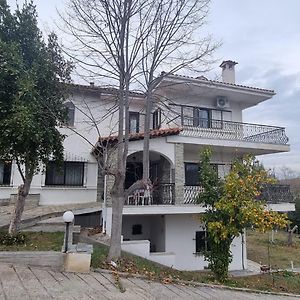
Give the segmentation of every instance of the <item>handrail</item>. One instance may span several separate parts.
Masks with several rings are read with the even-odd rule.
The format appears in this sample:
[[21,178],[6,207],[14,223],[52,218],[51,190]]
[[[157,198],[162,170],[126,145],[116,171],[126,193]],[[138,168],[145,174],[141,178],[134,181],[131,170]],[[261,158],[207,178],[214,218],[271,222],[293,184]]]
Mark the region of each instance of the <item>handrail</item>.
[[182,119],[182,124],[183,128],[182,135],[191,136],[197,136],[207,138],[220,139],[235,140],[239,140],[247,142],[253,142],[275,144],[279,144],[284,145],[288,143],[288,138],[286,135],[284,127],[280,127],[247,123],[238,122],[232,121],[218,120],[206,118],[199,118],[184,116]]

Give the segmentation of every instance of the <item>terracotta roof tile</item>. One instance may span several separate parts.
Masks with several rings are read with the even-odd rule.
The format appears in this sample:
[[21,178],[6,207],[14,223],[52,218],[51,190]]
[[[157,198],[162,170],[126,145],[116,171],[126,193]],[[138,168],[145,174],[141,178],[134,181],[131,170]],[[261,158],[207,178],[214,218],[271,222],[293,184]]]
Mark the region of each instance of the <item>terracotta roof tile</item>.
[[[178,135],[182,130],[182,128],[178,127],[174,128],[170,128],[153,130],[150,131],[150,138],[165,137],[163,136]],[[118,137],[117,135],[113,135],[115,136],[102,137],[99,138],[99,142],[103,144],[103,143],[106,144],[107,142],[112,143],[116,142],[118,141]],[[131,134],[129,136],[129,140],[131,141],[140,140],[144,138],[144,132],[139,133]]]

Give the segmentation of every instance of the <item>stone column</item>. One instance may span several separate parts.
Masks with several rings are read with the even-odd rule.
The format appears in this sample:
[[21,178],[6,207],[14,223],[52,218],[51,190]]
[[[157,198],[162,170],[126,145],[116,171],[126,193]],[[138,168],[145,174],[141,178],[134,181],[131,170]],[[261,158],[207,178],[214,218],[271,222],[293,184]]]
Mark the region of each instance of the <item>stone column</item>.
[[182,204],[184,201],[184,186],[185,180],[184,159],[184,145],[182,144],[177,143],[176,145],[175,143],[175,169],[174,173],[175,185],[175,205]]
[[103,195],[104,191],[104,177],[103,172],[99,166],[98,164],[98,168],[97,185],[97,202],[101,202],[101,203],[103,202],[104,194]]
[[[106,205],[107,207],[111,207],[112,203],[111,194],[111,190],[113,186],[114,182],[114,176],[108,175],[106,178]],[[108,164],[114,168],[117,166],[117,149],[115,150],[110,150]]]

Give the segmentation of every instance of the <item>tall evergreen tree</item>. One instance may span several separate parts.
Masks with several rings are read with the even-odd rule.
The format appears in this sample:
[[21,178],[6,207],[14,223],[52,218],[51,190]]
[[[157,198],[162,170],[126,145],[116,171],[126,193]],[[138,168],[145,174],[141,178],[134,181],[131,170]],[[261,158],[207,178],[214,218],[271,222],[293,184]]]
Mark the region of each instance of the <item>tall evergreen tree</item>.
[[5,0],[0,0],[0,137],[0,159],[13,160],[17,166],[23,182],[19,187],[14,213],[10,224],[9,233],[17,232],[25,204],[25,200],[28,195],[33,176],[47,163],[50,157],[59,161],[63,160],[63,137],[57,129],[60,122],[64,122],[66,117],[66,110],[63,103],[67,95],[66,83],[70,81],[71,64],[64,59],[55,34],[51,33],[48,37],[49,41],[45,42],[37,24],[37,13],[33,2],[26,2],[22,8],[19,8],[12,14]]

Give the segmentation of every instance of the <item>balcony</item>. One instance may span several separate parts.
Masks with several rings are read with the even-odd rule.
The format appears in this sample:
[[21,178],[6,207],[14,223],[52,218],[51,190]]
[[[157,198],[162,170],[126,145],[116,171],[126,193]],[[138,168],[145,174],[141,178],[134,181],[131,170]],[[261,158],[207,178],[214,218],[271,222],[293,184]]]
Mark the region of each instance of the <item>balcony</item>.
[[289,203],[293,203],[294,199],[292,194],[290,190],[290,185],[278,184],[270,184],[264,186],[261,193],[260,198],[261,199],[265,201],[269,204]]
[[154,187],[151,195],[150,191],[149,191],[142,189],[137,190],[131,195],[130,195],[125,203],[125,205],[135,206],[154,205],[174,205],[175,203],[175,184],[173,183],[161,183],[158,185]]
[[217,139],[241,141],[245,142],[262,143],[282,145],[286,145],[288,142],[288,138],[285,132],[285,128],[279,127],[255,124],[218,120],[190,117],[184,116],[181,118],[182,128],[182,135],[188,136],[205,138],[210,139]]
[[[290,190],[290,186],[289,185],[277,184],[268,184],[263,187],[261,193],[258,200],[260,200],[264,201],[268,204],[293,203],[294,201],[293,196]],[[197,195],[203,191],[203,188],[200,186],[185,186],[184,189],[184,204],[197,204]]]
[[[175,205],[175,183],[163,183],[153,188],[152,195],[149,191],[143,190],[137,190],[131,195],[130,195],[124,205],[134,206],[157,205]],[[261,194],[258,200],[264,201],[268,204],[293,203],[294,201],[289,185],[277,184],[271,184],[263,187]],[[184,194],[183,201],[179,204],[197,204],[197,195],[203,191],[203,188],[200,186],[189,186],[185,185],[184,188]]]

